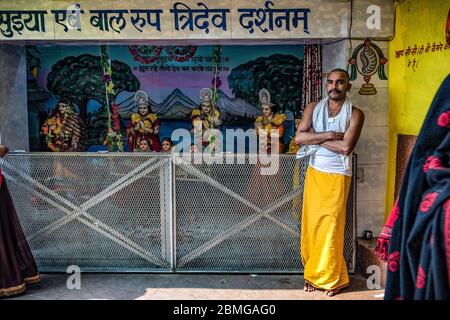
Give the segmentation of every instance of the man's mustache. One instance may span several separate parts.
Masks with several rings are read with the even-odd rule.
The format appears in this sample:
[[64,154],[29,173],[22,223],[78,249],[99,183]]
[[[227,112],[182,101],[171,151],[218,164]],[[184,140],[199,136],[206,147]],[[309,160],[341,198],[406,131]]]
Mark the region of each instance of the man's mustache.
[[328,94],[333,93],[333,92],[336,93],[341,94],[342,92],[335,89],[333,89],[329,91]]

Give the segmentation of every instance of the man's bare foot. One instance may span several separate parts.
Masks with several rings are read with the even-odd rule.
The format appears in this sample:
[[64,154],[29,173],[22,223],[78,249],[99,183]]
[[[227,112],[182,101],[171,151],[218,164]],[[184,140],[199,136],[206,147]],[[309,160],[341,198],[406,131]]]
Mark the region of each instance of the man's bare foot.
[[335,289],[331,290],[325,290],[325,295],[329,297],[333,297],[335,295],[339,293],[340,289]]
[[304,287],[304,291],[309,292],[315,291],[315,287],[307,283],[305,283]]

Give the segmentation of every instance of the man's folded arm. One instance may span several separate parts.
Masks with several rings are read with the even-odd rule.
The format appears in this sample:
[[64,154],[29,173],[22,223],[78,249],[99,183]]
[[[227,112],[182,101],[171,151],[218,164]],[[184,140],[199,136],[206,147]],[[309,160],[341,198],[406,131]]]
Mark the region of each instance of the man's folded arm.
[[323,141],[320,145],[331,151],[339,153],[345,155],[349,155],[352,153],[355,146],[360,136],[362,129],[364,121],[364,113],[359,109],[355,107],[352,112],[352,116],[349,127],[345,133],[343,139],[341,140]]
[[301,145],[314,145],[322,143],[326,141],[331,140],[330,137],[331,136],[329,132],[315,133],[312,127],[312,116],[314,109],[318,102],[313,102],[308,104],[304,111],[303,116],[297,129],[295,140],[296,144]]

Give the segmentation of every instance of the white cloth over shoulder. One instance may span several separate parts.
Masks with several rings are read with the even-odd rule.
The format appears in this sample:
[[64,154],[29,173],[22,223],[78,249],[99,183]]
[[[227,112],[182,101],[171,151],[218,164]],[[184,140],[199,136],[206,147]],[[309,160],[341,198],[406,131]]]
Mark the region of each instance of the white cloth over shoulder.
[[[315,132],[317,133],[329,131],[335,131],[345,133],[349,126],[352,113],[352,104],[348,97],[347,97],[338,115],[334,118],[336,122],[334,130],[330,130],[330,124],[328,114],[328,104],[329,98],[327,97],[318,102],[313,112],[312,121],[312,126]],[[319,145],[302,145],[296,154],[296,158],[299,159],[312,155],[322,148],[324,148]],[[340,154],[344,170],[348,170],[350,161],[348,156]]]

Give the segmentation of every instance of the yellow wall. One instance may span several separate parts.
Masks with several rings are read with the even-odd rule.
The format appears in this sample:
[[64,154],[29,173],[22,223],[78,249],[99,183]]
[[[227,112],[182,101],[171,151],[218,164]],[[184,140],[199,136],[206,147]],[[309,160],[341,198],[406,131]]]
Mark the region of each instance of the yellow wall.
[[[414,56],[395,58],[396,51],[411,47],[436,43],[446,44],[445,29],[448,12],[450,8],[450,0],[406,0],[397,7],[395,36],[389,45],[389,148],[386,202],[386,216],[388,215],[394,200],[397,134],[418,134],[433,98],[443,80],[450,72],[450,49],[435,52],[423,53]],[[408,67],[408,60],[418,59],[417,68]]]

